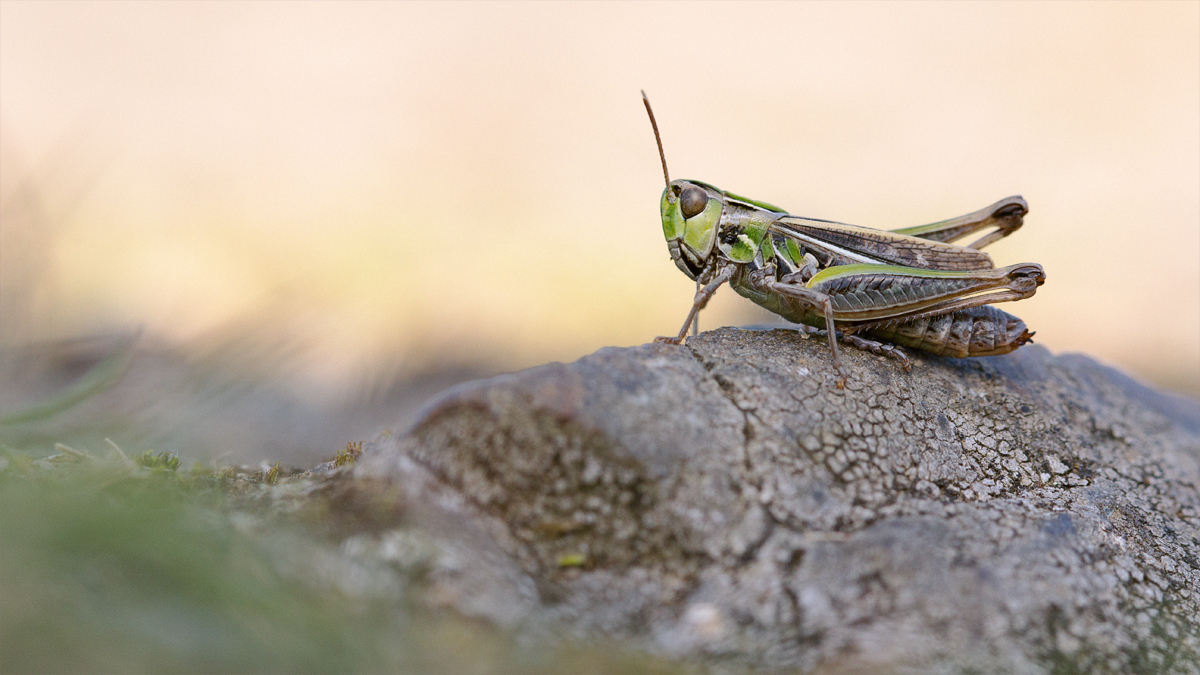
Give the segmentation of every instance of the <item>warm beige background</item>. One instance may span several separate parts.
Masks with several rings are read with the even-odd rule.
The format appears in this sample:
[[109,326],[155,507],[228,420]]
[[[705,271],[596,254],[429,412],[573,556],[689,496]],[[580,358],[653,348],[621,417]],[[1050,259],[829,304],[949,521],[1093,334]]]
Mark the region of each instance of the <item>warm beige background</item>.
[[[1053,352],[1081,351],[1176,389],[1200,392],[1200,3],[569,3],[205,3],[5,2],[0,3],[0,127],[4,212],[0,272],[8,337],[60,336],[139,325],[183,344],[287,352],[286,364],[311,382],[348,387],[365,370],[415,370],[435,361],[496,361],[508,368],[577,357],[606,345],[631,345],[677,330],[691,299],[692,284],[670,264],[656,216],[662,174],[637,90],[645,87],[656,107],[673,176],[696,178],[812,216],[880,227],[908,226],[959,215],[1011,194],[1023,194],[1033,207],[1024,230],[990,249],[998,264],[1041,261],[1049,280],[1034,299],[1005,307],[1024,318]],[[702,317],[702,327],[767,320],[746,302],[725,291]]]

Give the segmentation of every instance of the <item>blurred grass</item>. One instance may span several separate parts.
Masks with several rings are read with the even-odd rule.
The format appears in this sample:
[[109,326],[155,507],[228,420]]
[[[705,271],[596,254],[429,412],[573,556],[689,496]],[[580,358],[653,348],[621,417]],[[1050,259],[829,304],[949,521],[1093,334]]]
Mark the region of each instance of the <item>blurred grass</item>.
[[381,629],[389,624],[385,608],[346,602],[346,598],[285,578],[276,570],[261,538],[241,534],[222,513],[225,501],[220,489],[189,486],[158,476],[138,478],[78,467],[64,475],[17,478],[7,470],[0,495],[5,593],[0,601],[0,631],[3,635],[0,669],[6,672],[353,672],[381,670],[387,664],[420,668],[416,656],[374,631],[358,631],[363,622]]
[[[424,609],[416,602],[420,572],[373,564],[339,553],[335,516],[318,523],[270,516],[266,494],[282,488],[233,471],[173,472],[169,456],[142,457],[151,470],[115,455],[103,460],[66,453],[40,461],[6,447],[0,455],[0,562],[4,587],[0,599],[0,672],[17,673],[468,672],[656,672],[674,669],[652,660],[584,646],[521,646],[509,635],[449,612]],[[307,475],[283,479],[293,490],[314,479]]]

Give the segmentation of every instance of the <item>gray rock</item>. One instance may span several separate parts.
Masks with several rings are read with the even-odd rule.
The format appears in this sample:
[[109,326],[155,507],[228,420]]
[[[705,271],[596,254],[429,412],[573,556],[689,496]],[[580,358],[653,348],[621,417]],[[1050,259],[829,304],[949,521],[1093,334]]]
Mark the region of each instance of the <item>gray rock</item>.
[[447,554],[430,568],[434,596],[460,611],[527,634],[614,638],[627,646],[702,664],[822,672],[905,673],[1200,672],[1200,404],[1153,391],[1081,355],[1053,356],[1036,345],[1002,357],[960,360],[917,355],[908,374],[886,359],[849,349],[841,351],[848,378],[839,390],[824,340],[801,340],[794,332],[721,329],[692,338],[685,346],[652,345],[600,351],[571,364],[554,364],[458,386],[431,402],[407,432],[378,440],[360,459],[352,478],[365,489],[385,484]]

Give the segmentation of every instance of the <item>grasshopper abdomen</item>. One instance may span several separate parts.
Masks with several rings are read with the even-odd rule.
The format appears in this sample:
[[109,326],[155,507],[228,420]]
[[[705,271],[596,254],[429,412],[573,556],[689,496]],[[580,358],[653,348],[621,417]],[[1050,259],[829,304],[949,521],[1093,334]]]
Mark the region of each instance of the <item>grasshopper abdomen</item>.
[[863,332],[871,337],[938,355],[960,358],[1006,354],[1031,341],[1033,334],[1021,319],[989,305],[984,305],[936,316],[900,321],[871,328]]

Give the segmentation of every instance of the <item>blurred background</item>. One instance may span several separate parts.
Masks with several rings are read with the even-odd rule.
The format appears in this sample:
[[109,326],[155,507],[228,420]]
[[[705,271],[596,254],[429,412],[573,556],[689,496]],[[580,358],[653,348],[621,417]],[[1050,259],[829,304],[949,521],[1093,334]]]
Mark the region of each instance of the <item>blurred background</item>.
[[[48,450],[54,442],[99,443],[102,437],[199,458],[310,462],[399,419],[422,399],[461,379],[579,357],[603,347],[635,345],[677,330],[690,304],[694,285],[670,263],[657,216],[662,172],[638,90],[645,88],[655,106],[672,178],[694,178],[810,216],[882,228],[910,226],[953,217],[1019,193],[1032,205],[1023,230],[988,249],[997,263],[1042,262],[1049,279],[1034,298],[1005,308],[1023,318],[1052,353],[1083,352],[1159,387],[1200,396],[1200,4],[1175,2],[1081,3],[260,3],[2,2],[0,9],[0,441]],[[701,327],[773,322],[773,316],[724,290],[701,316]]]

